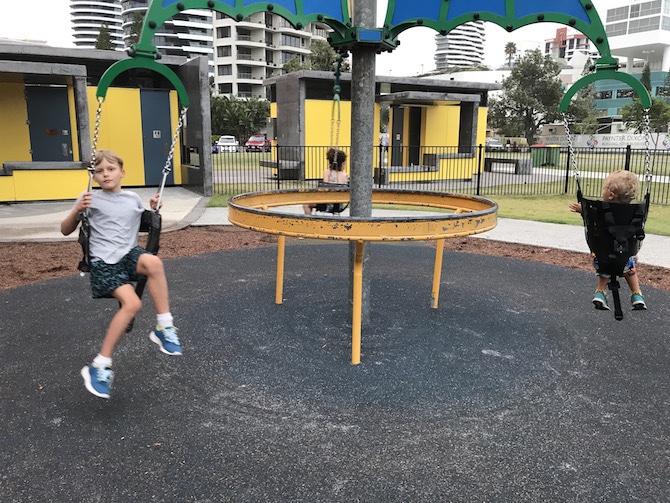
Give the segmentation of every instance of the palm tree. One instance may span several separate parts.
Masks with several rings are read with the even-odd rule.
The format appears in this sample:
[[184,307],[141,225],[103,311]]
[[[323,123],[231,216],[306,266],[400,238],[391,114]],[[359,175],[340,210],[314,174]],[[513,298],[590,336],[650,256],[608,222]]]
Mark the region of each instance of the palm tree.
[[511,67],[512,63],[512,59],[517,52],[517,47],[515,43],[513,42],[508,42],[505,46],[504,51],[508,61],[508,66]]

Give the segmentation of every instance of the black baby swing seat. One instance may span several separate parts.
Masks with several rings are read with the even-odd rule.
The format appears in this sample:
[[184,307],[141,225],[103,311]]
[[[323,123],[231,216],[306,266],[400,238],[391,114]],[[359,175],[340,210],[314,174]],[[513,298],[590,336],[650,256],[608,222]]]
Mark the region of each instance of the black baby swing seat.
[[[162,220],[161,214],[152,210],[144,210],[141,217],[139,233],[147,233],[147,241],[144,249],[155,255],[157,254],[159,249]],[[90,226],[87,216],[80,216],[81,222],[78,241],[82,249],[82,258],[77,267],[80,272],[85,273],[90,272],[90,249],[89,245],[90,231]]]
[[582,213],[588,246],[598,259],[599,269],[604,273],[612,275],[623,276],[623,271],[629,257],[636,255],[641,247],[641,243],[645,236],[644,228],[648,212],[649,200],[648,194],[643,202],[632,204],[618,203],[582,198]]
[[[348,203],[321,203],[317,204],[315,208],[317,212],[329,213],[334,215],[338,215],[344,211],[348,207]],[[331,182],[319,181],[318,186],[319,189],[340,190],[348,189],[350,184],[340,184]]]
[[609,288],[612,292],[615,308],[615,318],[620,321],[623,317],[618,289],[619,285],[617,277],[624,277],[624,270],[629,258],[636,255],[639,251],[645,235],[644,228],[648,212],[650,199],[648,191],[642,202],[628,204],[583,198],[580,191],[577,196],[582,206],[582,215],[588,247],[597,259],[599,273],[610,276]]

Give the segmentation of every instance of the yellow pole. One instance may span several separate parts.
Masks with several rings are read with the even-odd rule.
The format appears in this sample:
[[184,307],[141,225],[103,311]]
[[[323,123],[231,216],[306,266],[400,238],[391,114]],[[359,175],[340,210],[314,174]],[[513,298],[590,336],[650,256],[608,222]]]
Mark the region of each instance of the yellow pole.
[[438,308],[439,295],[441,275],[445,240],[444,238],[436,240],[436,253],[435,257],[433,281],[431,297],[432,301],[431,307],[434,309]]
[[353,294],[352,317],[352,356],[351,363],[355,365],[360,364],[361,336],[362,304],[363,262],[365,241],[356,241],[353,274]]
[[283,304],[283,290],[284,268],[285,246],[285,235],[279,235],[278,238],[277,263],[276,280],[276,289],[275,304]]

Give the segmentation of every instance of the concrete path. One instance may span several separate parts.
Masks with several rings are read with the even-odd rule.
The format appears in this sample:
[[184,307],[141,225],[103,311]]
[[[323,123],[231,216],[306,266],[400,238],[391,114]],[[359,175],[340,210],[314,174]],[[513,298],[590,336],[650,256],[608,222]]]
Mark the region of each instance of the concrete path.
[[[61,221],[72,207],[72,202],[57,202],[55,203],[24,203],[0,205],[0,242],[27,241],[50,241],[66,239],[77,239],[74,234],[66,238],[59,233],[59,226]],[[474,237],[505,242],[582,252],[588,252],[583,226],[553,224],[500,218],[496,229]],[[164,193],[164,205],[162,210],[164,231],[168,232],[189,226],[230,225],[227,208],[206,208],[206,199],[190,191],[180,187],[168,187]],[[670,268],[670,237],[647,235],[639,255],[639,262],[647,264]],[[386,215],[399,216],[415,214],[425,215],[431,212],[422,212],[379,210],[374,209],[373,216],[382,216]],[[153,189],[134,189],[146,202],[153,193]],[[302,208],[298,206],[284,207],[281,211],[293,213],[302,213]]]

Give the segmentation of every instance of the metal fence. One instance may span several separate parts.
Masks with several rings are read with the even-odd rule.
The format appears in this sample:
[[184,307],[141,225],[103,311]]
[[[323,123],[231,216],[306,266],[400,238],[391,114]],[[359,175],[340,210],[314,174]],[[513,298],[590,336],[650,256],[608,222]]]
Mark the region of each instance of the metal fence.
[[[500,195],[526,196],[572,194],[576,193],[573,165],[567,148],[555,146],[489,151],[483,146],[433,147],[380,147],[373,149],[373,166],[369,167],[375,188],[383,188],[463,193],[488,197]],[[300,147],[274,146],[271,152],[245,152],[212,154],[213,193],[231,196],[241,193],[277,189],[316,188],[327,165],[326,154],[328,147]],[[602,182],[608,173],[623,168],[639,174],[644,187],[644,176],[646,169],[646,151],[625,147],[621,148],[575,149],[575,159],[584,195],[593,198],[601,197]],[[652,174],[650,188],[652,204],[670,205],[670,152],[658,149],[650,152],[650,167]],[[446,176],[443,166],[458,163],[458,174]],[[350,147],[340,147],[349,157]],[[403,163],[392,161],[403,158]]]

